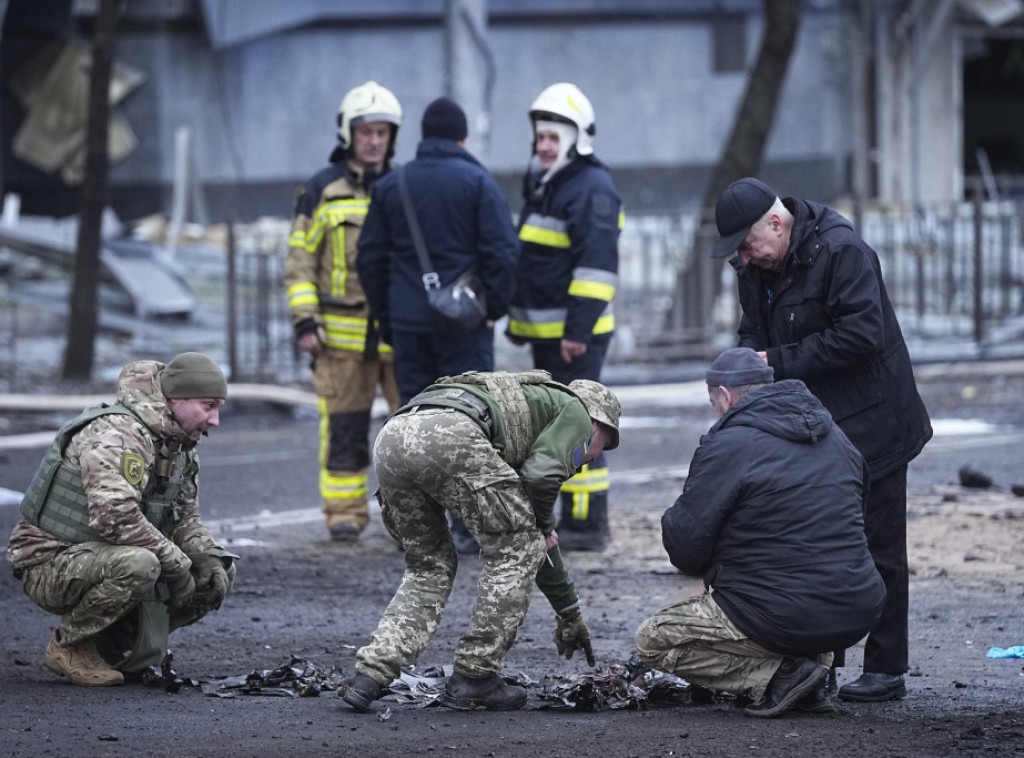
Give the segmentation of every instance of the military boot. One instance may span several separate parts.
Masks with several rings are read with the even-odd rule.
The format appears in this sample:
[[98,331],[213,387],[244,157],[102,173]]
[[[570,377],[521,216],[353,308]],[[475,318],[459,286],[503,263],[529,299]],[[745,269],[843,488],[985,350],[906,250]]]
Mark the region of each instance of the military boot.
[[59,675],[67,676],[74,684],[84,686],[111,686],[124,684],[124,675],[110,666],[99,653],[94,640],[90,639],[76,645],[64,647],[59,645],[58,631],[54,630],[45,653],[45,664],[49,670]]
[[357,674],[346,682],[348,686],[341,698],[355,710],[362,713],[367,713],[372,710],[371,705],[381,694],[386,687],[370,677],[362,674]]
[[498,674],[494,673],[481,677],[472,677],[454,671],[447,681],[445,689],[440,699],[441,704],[454,709],[467,710],[514,710],[522,708],[527,701],[527,693],[524,687],[505,682]]
[[761,702],[750,706],[744,710],[747,715],[760,718],[775,718],[808,694],[827,681],[828,669],[807,658],[792,658],[786,657],[769,682]]

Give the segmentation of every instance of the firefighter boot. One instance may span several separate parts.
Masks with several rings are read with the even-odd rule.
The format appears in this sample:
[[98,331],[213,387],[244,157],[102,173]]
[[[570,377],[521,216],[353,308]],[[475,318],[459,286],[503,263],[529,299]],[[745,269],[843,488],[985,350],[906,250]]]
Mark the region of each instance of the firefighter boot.
[[592,495],[588,511],[584,518],[574,517],[574,495],[563,492],[561,496],[561,517],[557,530],[559,537],[559,546],[562,551],[577,551],[602,552],[606,547],[609,536],[606,493],[600,493],[600,497]]
[[351,543],[357,542],[361,533],[359,527],[352,523],[346,522],[337,522],[328,528],[331,540],[336,542]]
[[58,630],[54,630],[45,653],[45,664],[49,670],[59,675],[67,676],[74,684],[84,686],[111,686],[124,684],[124,677],[122,673],[112,668],[102,657],[96,648],[95,641],[91,639],[72,646],[63,647],[59,645]]

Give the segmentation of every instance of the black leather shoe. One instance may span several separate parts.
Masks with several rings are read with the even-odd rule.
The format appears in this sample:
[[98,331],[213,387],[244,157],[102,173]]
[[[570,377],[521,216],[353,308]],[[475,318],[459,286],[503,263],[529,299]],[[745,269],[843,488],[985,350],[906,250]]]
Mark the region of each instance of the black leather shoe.
[[880,702],[895,699],[902,699],[907,694],[903,675],[894,675],[872,672],[865,672],[856,680],[841,687],[838,692],[838,697],[843,700],[861,702]]
[[465,710],[514,710],[522,708],[527,701],[527,693],[525,687],[507,683],[496,673],[481,677],[470,677],[454,671],[447,681],[445,689],[440,698],[441,704],[454,709]]
[[760,703],[748,707],[744,710],[750,716],[762,718],[772,718],[778,716],[791,706],[805,694],[821,685],[827,679],[827,668],[807,658],[784,658],[782,664],[772,678]]
[[357,674],[348,681],[348,689],[341,698],[356,711],[364,713],[371,712],[371,703],[380,696],[383,686],[367,675]]
[[829,687],[826,681],[808,692],[796,701],[793,707],[795,710],[807,713],[821,714],[834,712],[835,708],[833,703],[829,695]]

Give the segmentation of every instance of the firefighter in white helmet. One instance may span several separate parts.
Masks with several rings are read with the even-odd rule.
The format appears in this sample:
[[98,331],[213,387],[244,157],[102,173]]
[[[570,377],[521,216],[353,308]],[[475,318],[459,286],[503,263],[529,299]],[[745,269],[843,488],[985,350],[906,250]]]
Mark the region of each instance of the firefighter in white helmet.
[[[594,156],[595,112],[589,100],[574,83],[559,82],[544,89],[529,108],[533,150],[524,182],[525,204],[519,217],[520,253],[515,294],[510,308],[508,335],[513,342],[531,344],[534,366],[549,371],[555,380],[567,384],[577,379],[600,380],[601,367],[614,331],[613,298],[617,282],[618,242],[623,216],[621,198],[608,169]],[[558,532],[563,550],[603,550],[608,537],[608,470],[602,456],[563,486]]]
[[330,164],[298,188],[284,276],[297,346],[313,358],[313,379],[320,415],[319,487],[329,535],[336,541],[355,541],[368,523],[366,481],[369,462],[368,438],[372,405],[379,385],[392,410],[397,408],[398,398],[390,347],[381,341],[370,315],[356,267],[357,242],[369,204],[373,182],[391,170],[396,138],[402,119],[402,108],[393,93],[372,80],[350,90],[342,100],[337,117],[339,143],[330,156]]

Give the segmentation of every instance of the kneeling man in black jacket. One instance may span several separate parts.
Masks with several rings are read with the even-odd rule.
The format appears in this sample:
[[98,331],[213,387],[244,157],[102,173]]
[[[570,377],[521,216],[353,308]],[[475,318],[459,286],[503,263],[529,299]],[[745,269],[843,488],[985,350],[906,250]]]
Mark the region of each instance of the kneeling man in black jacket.
[[745,711],[753,717],[776,717],[792,706],[815,712],[831,710],[825,682],[833,651],[851,646],[867,634],[879,618],[885,598],[885,588],[869,553],[864,530],[862,505],[867,493],[868,472],[862,457],[816,397],[797,379],[773,383],[773,370],[750,348],[731,348],[714,360],[706,374],[710,401],[720,416],[694,453],[682,494],[662,517],[663,543],[672,563],[686,575],[703,578],[706,592],[664,609],[642,624],[636,635],[636,648],[645,664],[711,689],[747,695],[756,702]]

